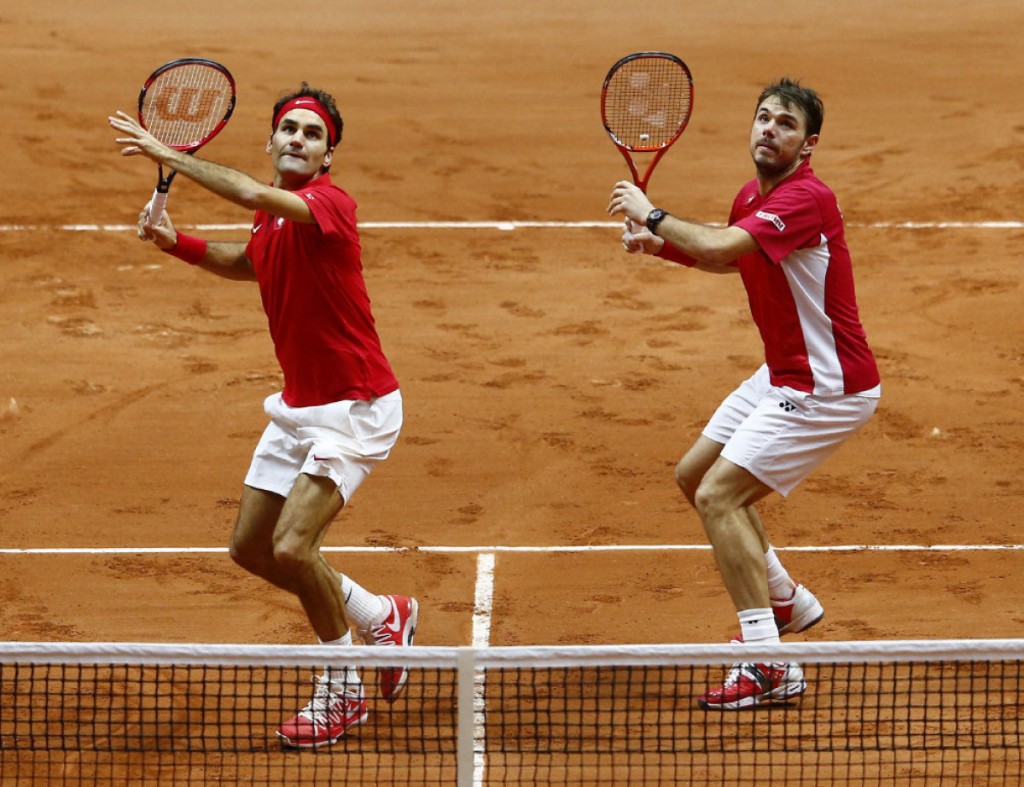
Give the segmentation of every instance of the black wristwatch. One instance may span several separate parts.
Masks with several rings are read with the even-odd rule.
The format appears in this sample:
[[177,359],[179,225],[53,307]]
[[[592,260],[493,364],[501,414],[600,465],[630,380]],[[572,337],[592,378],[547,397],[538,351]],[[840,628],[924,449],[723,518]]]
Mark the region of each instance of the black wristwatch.
[[658,208],[653,208],[646,218],[646,227],[652,234],[656,235],[658,226],[668,214],[666,211]]

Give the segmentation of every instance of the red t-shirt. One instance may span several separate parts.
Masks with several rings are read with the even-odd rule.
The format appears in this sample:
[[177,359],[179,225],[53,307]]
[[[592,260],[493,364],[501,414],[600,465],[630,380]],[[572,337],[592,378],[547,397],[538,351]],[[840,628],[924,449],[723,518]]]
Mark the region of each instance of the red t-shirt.
[[381,346],[363,276],[355,201],[324,174],[294,193],[307,202],[317,224],[295,223],[257,210],[246,254],[253,264],[276,353],[285,381],[282,399],[291,407],[315,406],[348,399],[370,400],[398,389],[399,385]]
[[[765,196],[760,196],[756,179],[746,184],[735,199],[728,223],[746,229],[758,243],[760,251],[735,259],[747,292],[752,315],[761,335],[772,384],[819,395],[857,394],[879,385],[877,366],[859,318],[850,256],[845,240],[843,219],[833,193],[813,173],[806,161],[794,173]],[[657,256],[692,267],[697,261],[666,242]]]
[[728,224],[741,227],[753,235],[761,250],[736,260],[749,298],[751,312],[763,340],[772,383],[819,395],[857,394],[879,385],[879,373],[860,321],[855,292],[851,258],[845,240],[843,219],[833,192],[814,175],[807,161],[792,174],[762,198],[755,179],[743,186],[734,203]]

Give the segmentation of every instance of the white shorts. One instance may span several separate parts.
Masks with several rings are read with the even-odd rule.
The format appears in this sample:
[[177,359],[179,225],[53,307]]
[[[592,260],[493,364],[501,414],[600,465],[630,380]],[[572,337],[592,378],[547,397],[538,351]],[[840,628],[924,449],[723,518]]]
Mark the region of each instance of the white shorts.
[[704,436],[723,445],[721,456],[748,471],[763,483],[785,496],[870,418],[877,406],[880,395],[880,387],[855,395],[819,397],[790,388],[771,386],[767,365],[763,366],[723,401],[703,431]]
[[403,421],[402,397],[398,390],[372,401],[346,400],[319,406],[293,408],[284,403],[280,392],[267,397],[263,407],[271,419],[256,448],[245,481],[245,485],[287,497],[300,473],[330,478],[337,486],[344,500],[349,500],[377,463],[387,458],[398,437]]

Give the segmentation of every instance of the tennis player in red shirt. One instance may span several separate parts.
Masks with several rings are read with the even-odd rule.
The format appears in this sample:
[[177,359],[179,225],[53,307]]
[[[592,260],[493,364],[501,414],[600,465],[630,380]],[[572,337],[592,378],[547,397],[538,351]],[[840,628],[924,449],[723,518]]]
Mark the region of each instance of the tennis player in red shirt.
[[[654,206],[644,193],[628,181],[615,184],[607,212],[626,216],[623,245],[627,252],[653,254],[702,271],[740,273],[765,351],[765,364],[726,398],[676,468],[676,482],[701,517],[722,576],[738,614],[743,643],[776,644],[781,635],[805,630],[823,618],[824,608],[808,589],[792,580],[773,549],[754,504],[774,491],[784,496],[868,420],[875,410],[881,393],[878,370],[860,321],[842,216],[832,192],[812,172],[809,159],[818,143],[824,108],[816,92],[785,78],[765,88],[759,97],[750,133],[750,150],[757,175],[739,191],[726,228],[706,226],[677,218]],[[734,665],[723,684],[698,697],[698,704],[708,710],[736,710],[768,701],[784,701],[807,690],[802,670],[796,663],[747,663]]]
[[[401,595],[374,595],[334,569],[321,554],[320,545],[331,522],[378,462],[388,457],[404,421],[399,384],[382,349],[364,281],[354,199],[330,180],[329,171],[344,125],[332,96],[304,83],[299,90],[281,98],[273,108],[271,133],[267,146],[275,176],[269,186],[241,172],[165,147],[124,112],[110,118],[124,155],[141,155],[174,169],[219,196],[256,212],[249,242],[208,242],[177,231],[166,213],[151,222],[147,208],[139,215],[138,236],[169,254],[221,277],[257,281],[284,382],[284,390],[267,398],[263,406],[271,420],[253,454],[229,551],[237,564],[298,597],[320,642],[351,646],[353,623],[366,645],[412,646],[418,611],[417,600]],[[329,745],[367,718],[367,704],[359,676],[352,668],[334,667],[315,677],[316,688],[311,703],[276,731],[286,745],[305,748]],[[386,700],[394,700],[406,685],[406,668],[380,669],[379,689]]]

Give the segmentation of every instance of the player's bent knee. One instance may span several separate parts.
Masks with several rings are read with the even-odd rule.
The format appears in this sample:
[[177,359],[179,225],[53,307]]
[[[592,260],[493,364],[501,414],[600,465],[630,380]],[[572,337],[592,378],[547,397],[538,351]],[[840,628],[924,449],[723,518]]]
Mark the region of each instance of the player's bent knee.
[[316,567],[319,562],[318,552],[311,550],[298,541],[287,540],[275,543],[273,551],[273,561],[276,569],[290,576],[297,576],[307,572]]
[[706,526],[709,521],[715,521],[730,508],[735,508],[724,494],[722,488],[705,478],[697,487],[693,495],[693,504]]

